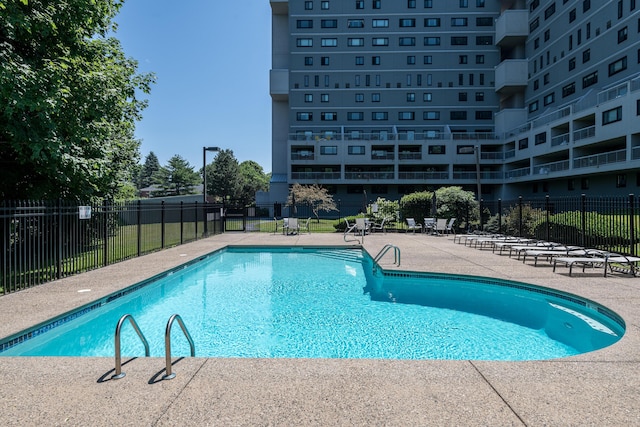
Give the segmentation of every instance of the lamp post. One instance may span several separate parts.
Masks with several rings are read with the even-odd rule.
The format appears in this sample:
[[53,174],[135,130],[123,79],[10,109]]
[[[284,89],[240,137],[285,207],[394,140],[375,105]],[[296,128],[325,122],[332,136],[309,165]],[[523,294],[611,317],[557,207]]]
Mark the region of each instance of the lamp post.
[[474,147],[468,146],[470,147],[461,147],[459,154],[469,154],[473,152],[475,155],[476,172],[477,190],[477,199],[480,203],[481,197],[482,199],[481,192],[481,182],[480,159],[480,153],[479,146],[472,146]]
[[206,154],[208,151],[213,152],[219,152],[221,148],[217,147],[203,147],[203,199],[204,205],[203,203],[204,223],[204,236],[208,236],[208,221],[206,208],[207,200],[207,190],[206,167]]

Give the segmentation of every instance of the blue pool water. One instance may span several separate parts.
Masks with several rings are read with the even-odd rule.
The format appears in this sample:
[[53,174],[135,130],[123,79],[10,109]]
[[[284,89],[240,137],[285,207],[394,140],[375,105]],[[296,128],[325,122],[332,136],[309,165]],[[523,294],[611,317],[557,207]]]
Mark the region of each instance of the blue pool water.
[[[339,250],[300,248],[261,249],[227,248],[142,286],[133,292],[117,295],[72,320],[68,317],[35,331],[36,336],[16,345],[21,339],[0,342],[0,356],[114,356],[114,328],[122,315],[131,313],[149,342],[152,356],[164,356],[164,331],[169,317],[176,313],[181,315],[195,342],[197,357],[449,359],[500,360],[536,360],[570,356],[614,344],[624,333],[622,321],[604,308],[576,297],[529,285],[479,278],[377,270],[367,253],[359,250]],[[122,330],[122,351],[124,356],[142,356],[143,346],[127,322]],[[172,355],[189,356],[189,346],[176,324],[172,334]]]

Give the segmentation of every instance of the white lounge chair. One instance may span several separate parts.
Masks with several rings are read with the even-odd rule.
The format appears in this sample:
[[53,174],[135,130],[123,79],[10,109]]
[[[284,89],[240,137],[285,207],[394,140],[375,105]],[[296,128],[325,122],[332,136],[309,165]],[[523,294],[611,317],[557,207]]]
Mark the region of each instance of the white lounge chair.
[[558,263],[565,264],[569,269],[569,276],[572,276],[572,269],[573,265],[581,265],[583,273],[587,266],[594,268],[599,267],[603,267],[604,271],[604,277],[607,277],[607,268],[614,272],[612,264],[625,265],[629,267],[630,273],[636,276],[637,268],[637,263],[640,262],[640,257],[636,257],[592,249],[587,249],[580,251],[573,251],[570,253],[576,256],[558,257],[554,258],[553,267],[554,273]]

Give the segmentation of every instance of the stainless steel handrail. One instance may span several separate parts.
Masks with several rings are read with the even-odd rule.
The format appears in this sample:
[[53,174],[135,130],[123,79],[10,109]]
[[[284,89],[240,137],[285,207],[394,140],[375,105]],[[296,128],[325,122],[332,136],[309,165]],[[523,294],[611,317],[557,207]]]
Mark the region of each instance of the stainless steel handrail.
[[394,264],[397,264],[397,266],[400,266],[401,259],[401,255],[400,250],[396,245],[388,244],[386,244],[380,251],[373,260],[376,264],[389,250],[393,248],[394,250]]
[[115,336],[115,373],[112,377],[112,379],[122,379],[126,374],[122,371],[121,354],[121,329],[124,322],[128,319],[141,340],[145,348],[145,358],[150,356],[149,344],[131,314],[125,314],[120,319],[116,327]]
[[190,345],[190,351],[191,357],[195,357],[195,346],[193,340],[184,323],[182,319],[178,314],[173,314],[170,318],[167,324],[165,334],[165,348],[166,370],[166,374],[161,378],[167,380],[175,378],[176,374],[172,373],[171,366],[171,330],[174,320],[177,320],[182,330]]

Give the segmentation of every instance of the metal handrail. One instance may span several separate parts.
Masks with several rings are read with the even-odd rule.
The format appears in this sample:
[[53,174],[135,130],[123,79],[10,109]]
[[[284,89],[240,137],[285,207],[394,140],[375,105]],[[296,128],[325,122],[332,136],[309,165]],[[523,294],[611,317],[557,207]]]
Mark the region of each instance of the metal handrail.
[[150,356],[149,344],[131,314],[125,314],[119,319],[115,332],[115,373],[112,377],[112,379],[122,379],[126,374],[122,372],[121,353],[121,329],[124,322],[128,319],[141,340],[145,348],[145,358]]
[[377,263],[389,250],[393,248],[394,250],[394,264],[397,264],[398,268],[400,265],[401,259],[401,255],[400,250],[396,245],[388,244],[386,244],[380,251],[376,256],[374,259],[374,263]]
[[163,380],[167,380],[175,378],[176,374],[171,372],[171,330],[174,320],[177,320],[182,330],[190,345],[190,351],[191,357],[195,357],[195,346],[193,340],[184,323],[182,319],[178,314],[173,314],[170,318],[167,324],[165,332],[165,348],[166,370],[166,374],[162,378]]

